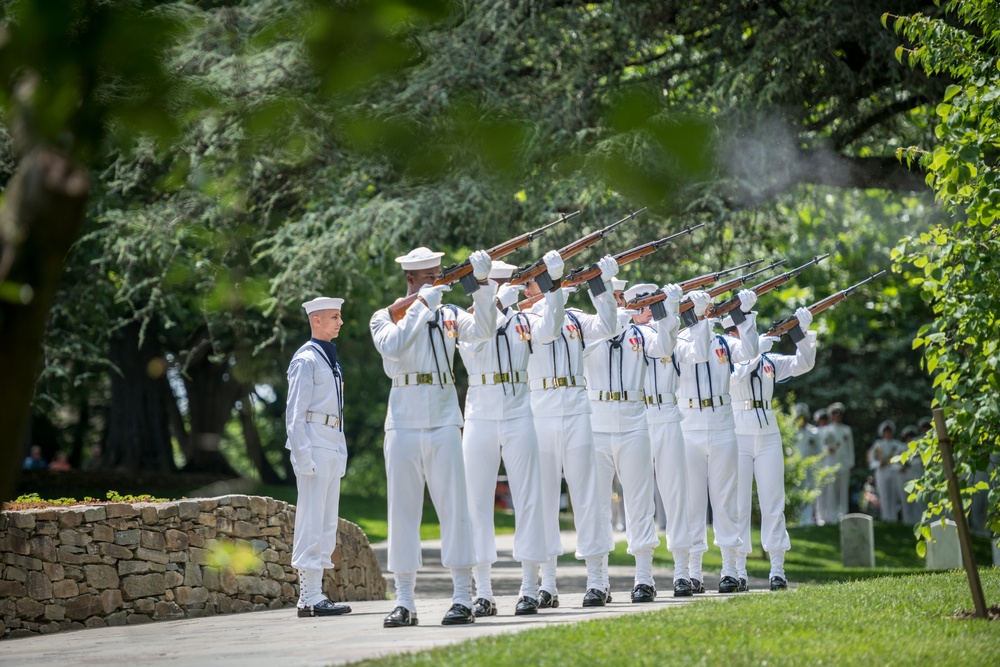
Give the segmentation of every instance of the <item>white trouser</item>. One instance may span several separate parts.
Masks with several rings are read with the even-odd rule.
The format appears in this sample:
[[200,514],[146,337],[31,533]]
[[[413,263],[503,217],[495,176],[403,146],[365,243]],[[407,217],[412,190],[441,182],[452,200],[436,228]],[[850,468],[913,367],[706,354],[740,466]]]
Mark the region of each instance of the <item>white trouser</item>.
[[832,475],[828,484],[823,487],[817,500],[817,511],[818,517],[824,524],[832,524],[839,523],[838,510],[838,482],[837,478],[840,473],[837,471]]
[[[624,499],[627,552],[633,556],[639,551],[655,548],[660,542],[655,530],[653,491],[654,484],[648,431],[644,428],[620,433],[594,432],[597,479],[597,494],[606,526],[610,526],[612,518],[612,495],[613,477],[617,471]],[[607,552],[614,550],[614,539],[609,529]]]
[[845,464],[841,464],[842,468],[838,471],[835,483],[837,486],[837,494],[836,498],[837,504],[835,509],[838,523],[849,511],[849,507],[850,493],[849,489],[850,485],[850,471]]
[[552,417],[533,417],[539,446],[543,506],[545,515],[545,530],[549,553],[556,555],[562,553],[559,531],[559,502],[563,474],[568,485],[577,536],[576,557],[581,559],[604,556],[608,551],[610,524],[605,519],[596,495],[597,489],[594,446],[589,414]]
[[546,561],[550,555],[547,548],[541,490],[541,476],[537,441],[532,416],[525,416],[506,421],[470,419],[466,421],[462,441],[476,558],[479,564],[491,564],[497,561],[494,518],[495,493],[500,462],[502,457],[510,487],[515,513],[513,560],[541,563]]
[[710,497],[713,510],[714,543],[721,548],[723,559],[722,576],[736,576],[736,554],[741,542],[739,534],[737,496],[738,478],[738,457],[736,437],[732,429],[715,430],[684,430],[685,449],[689,486],[689,516],[692,532],[692,562],[691,575],[696,577],[701,572],[693,566],[707,550],[707,503]]
[[890,465],[879,467],[876,471],[876,484],[879,497],[880,517],[881,521],[894,522],[899,521],[900,501],[898,494],[898,471]]
[[461,434],[457,425],[428,429],[391,429],[386,431],[384,449],[387,477],[388,515],[388,572],[410,572],[418,570],[422,564],[420,534],[425,481],[440,522],[442,566],[449,568],[471,568],[476,562],[472,538],[472,528],[462,452]]
[[675,550],[690,550],[692,546],[691,524],[688,511],[689,495],[685,446],[680,422],[649,423],[652,457],[656,481],[666,517],[667,547],[671,552]]
[[761,514],[761,541],[763,549],[770,553],[790,550],[790,543],[785,524],[784,457],[780,433],[767,433],[753,435],[737,434],[739,463],[738,472],[738,504],[741,540],[740,553],[748,554],[753,551],[750,537],[753,481],[757,481],[757,491]]
[[292,567],[301,570],[320,571],[334,567],[331,558],[336,546],[336,540],[339,521],[339,500],[341,479],[345,473],[346,463],[343,453],[333,449],[312,448],[311,455],[318,472],[312,476],[296,476],[297,496],[293,541]]

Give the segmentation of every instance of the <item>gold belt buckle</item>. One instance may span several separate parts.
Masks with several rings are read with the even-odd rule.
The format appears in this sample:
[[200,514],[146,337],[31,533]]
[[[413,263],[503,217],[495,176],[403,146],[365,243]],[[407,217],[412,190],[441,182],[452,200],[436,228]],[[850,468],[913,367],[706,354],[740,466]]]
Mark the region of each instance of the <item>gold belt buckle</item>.
[[622,396],[622,392],[609,392],[609,400],[616,401],[620,401]]
[[503,383],[510,382],[510,378],[508,372],[502,372],[500,373],[494,373],[494,383]]
[[700,402],[700,407],[705,408],[712,407],[714,406],[714,402],[712,398],[707,398],[709,399],[702,399]]
[[763,402],[761,401],[752,401],[752,407],[755,408],[763,408]]
[[433,374],[429,373],[418,373],[416,379],[416,384],[433,384]]
[[565,377],[552,378],[554,382],[553,387],[569,387],[569,378]]

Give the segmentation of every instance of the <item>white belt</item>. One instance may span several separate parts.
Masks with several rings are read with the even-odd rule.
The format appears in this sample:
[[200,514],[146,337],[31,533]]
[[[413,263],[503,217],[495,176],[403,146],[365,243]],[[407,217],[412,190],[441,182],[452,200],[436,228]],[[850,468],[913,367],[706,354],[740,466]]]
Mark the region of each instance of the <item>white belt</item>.
[[584,376],[568,376],[564,377],[548,377],[529,379],[529,389],[532,391],[538,390],[553,389],[565,387],[577,387],[586,388],[586,381]]
[[454,376],[447,372],[442,374],[434,373],[410,373],[398,375],[393,378],[392,383],[393,387],[417,386],[419,385],[454,384]]
[[753,410],[758,409],[771,410],[771,401],[745,400],[734,405],[737,409],[746,410]]
[[731,396],[727,394],[720,396],[715,396],[708,398],[700,399],[694,398],[680,399],[679,404],[684,407],[703,409],[717,407],[731,403]]
[[640,391],[617,391],[591,390],[587,392],[588,398],[594,401],[625,402],[644,402],[644,392]]
[[673,394],[656,394],[654,395],[648,395],[645,397],[645,401],[648,405],[671,404],[677,404],[677,397]]
[[513,384],[514,383],[519,383],[523,384],[528,382],[528,376],[526,372],[520,371],[515,371],[511,372],[478,374],[469,374],[468,379],[470,386],[487,385],[495,385],[505,383]]
[[311,423],[316,423],[334,428],[338,428],[340,424],[340,418],[334,415],[330,415],[322,413],[307,411],[305,418],[305,421]]

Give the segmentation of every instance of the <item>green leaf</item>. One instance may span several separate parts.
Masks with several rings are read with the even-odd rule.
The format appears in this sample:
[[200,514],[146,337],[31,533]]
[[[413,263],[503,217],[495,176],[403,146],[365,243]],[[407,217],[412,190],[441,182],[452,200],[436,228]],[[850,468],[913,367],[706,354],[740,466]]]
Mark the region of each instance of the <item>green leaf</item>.
[[950,100],[962,90],[960,86],[952,84],[947,87],[945,93],[944,97],[944,101],[947,102]]

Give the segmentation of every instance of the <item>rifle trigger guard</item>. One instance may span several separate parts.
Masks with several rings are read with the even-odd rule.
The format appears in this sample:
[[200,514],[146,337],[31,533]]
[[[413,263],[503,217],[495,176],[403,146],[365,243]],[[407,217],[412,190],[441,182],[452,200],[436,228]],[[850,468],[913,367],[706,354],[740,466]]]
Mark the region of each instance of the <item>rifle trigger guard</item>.
[[541,293],[550,292],[557,286],[550,276],[547,270],[545,270],[534,279]]
[[473,273],[464,274],[459,280],[467,295],[471,295],[478,290],[480,286]]
[[606,292],[605,283],[600,275],[589,280],[588,283],[589,288],[593,296],[598,296]]
[[667,317],[667,312],[663,301],[659,301],[651,304],[650,309],[653,317],[655,321],[661,321]]

